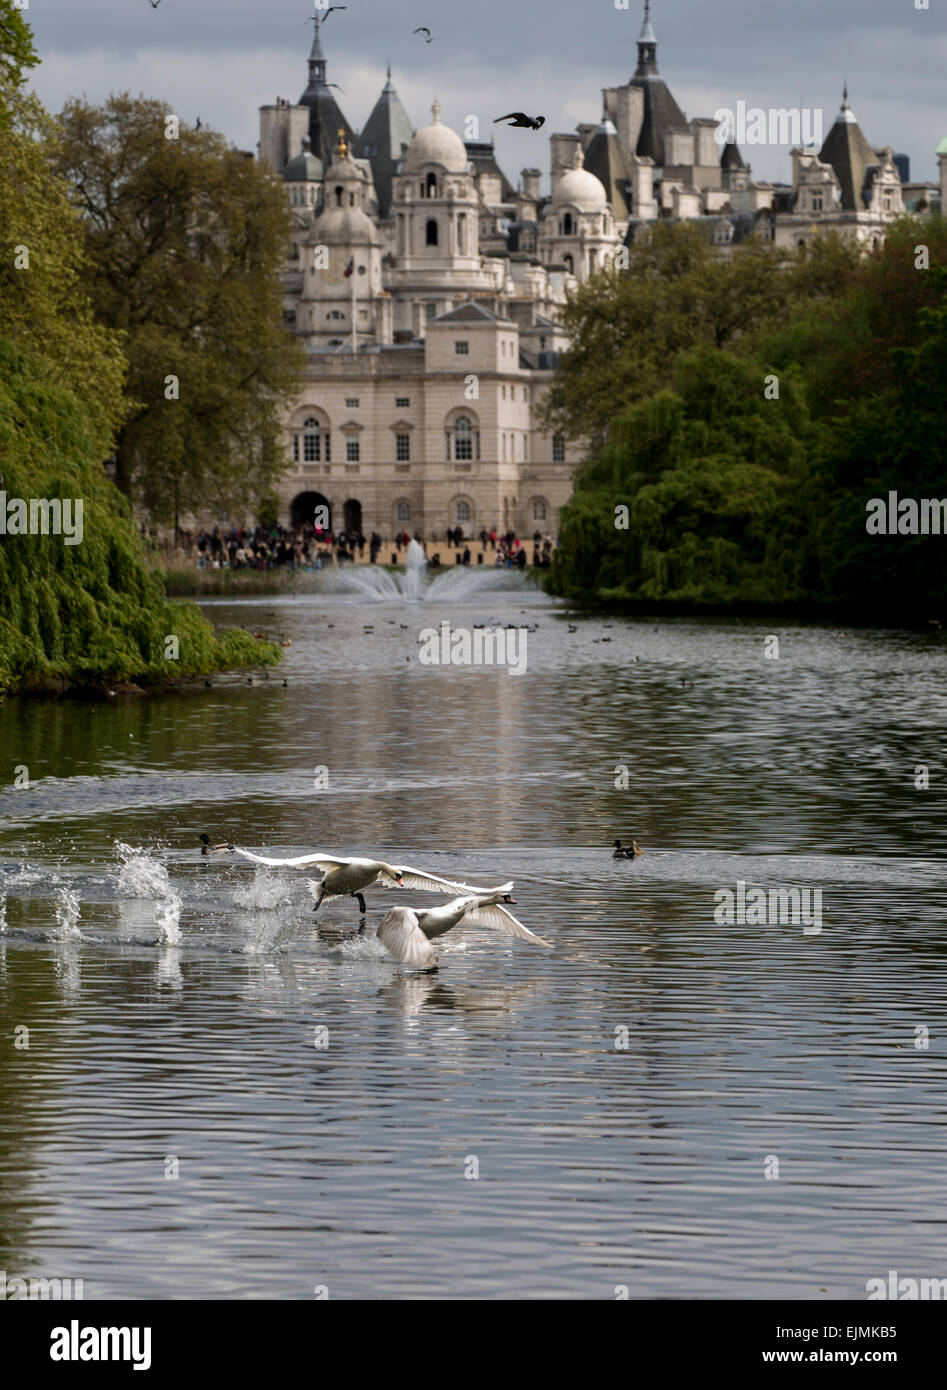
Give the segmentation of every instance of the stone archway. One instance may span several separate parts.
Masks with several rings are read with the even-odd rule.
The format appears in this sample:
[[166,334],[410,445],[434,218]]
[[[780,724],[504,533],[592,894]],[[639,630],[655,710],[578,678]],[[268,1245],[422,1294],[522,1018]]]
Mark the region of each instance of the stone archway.
[[360,501],[350,498],[344,502],[344,528],[347,534],[362,535],[362,507]]
[[[301,527],[304,523],[312,526],[316,525],[317,519],[324,525],[326,530],[332,530],[332,517],[331,506],[327,498],[322,493],[306,491],[299,494],[293,499],[290,509],[291,523],[294,529]],[[325,512],[319,515],[316,509],[320,507],[325,508]]]

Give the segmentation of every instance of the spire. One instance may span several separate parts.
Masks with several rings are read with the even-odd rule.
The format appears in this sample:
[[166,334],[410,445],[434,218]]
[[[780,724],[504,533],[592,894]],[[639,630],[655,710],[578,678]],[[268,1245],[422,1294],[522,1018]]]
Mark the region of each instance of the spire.
[[441,106],[437,98],[435,96],[431,109],[434,123],[439,123],[440,121]]
[[857,118],[849,105],[848,96],[847,79],[843,87],[843,100],[837,117],[836,122],[851,124],[857,124]]
[[321,43],[320,27],[321,21],[318,10],[310,18],[314,25],[313,42],[308,63],[309,69],[309,85],[310,91],[315,85],[325,85],[326,69],[326,62]]
[[637,45],[638,49],[638,67],[635,74],[635,78],[659,76],[656,58],[657,41],[650,17],[650,0],[645,0],[645,8],[644,21]]
[[347,158],[346,132],[344,127],[340,126],[337,131],[338,141],[338,156],[341,161]]

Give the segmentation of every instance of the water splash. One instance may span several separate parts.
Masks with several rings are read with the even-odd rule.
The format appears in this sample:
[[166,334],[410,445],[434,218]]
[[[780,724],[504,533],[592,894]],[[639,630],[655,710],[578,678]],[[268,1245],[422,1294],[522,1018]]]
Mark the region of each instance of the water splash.
[[59,890],[59,899],[56,904],[56,919],[59,936],[64,940],[80,938],[81,934],[78,924],[80,916],[80,906],[78,898],[70,889],[64,887]]
[[417,540],[412,539],[407,547],[403,591],[405,598],[414,601],[421,600],[424,594],[424,573],[426,561],[423,549]]
[[6,895],[0,892],[0,934],[5,932],[7,923],[6,908]]
[[117,879],[119,891],[127,897],[148,899],[156,902],[155,921],[158,931],[158,941],[166,945],[178,945],[182,938],[179,924],[182,906],[181,897],[171,885],[166,867],[144,849],[136,849],[120,841],[115,841],[115,847],[123,863]]
[[233,894],[233,901],[236,906],[250,910],[271,910],[279,906],[292,902],[292,896],[286,881],[267,869],[258,869],[246,886],[235,890]]
[[369,565],[323,570],[311,576],[313,592],[353,597],[369,602],[440,601],[462,601],[486,591],[523,591],[532,582],[522,571],[493,566],[457,566],[439,571],[427,571],[421,546],[412,539],[408,548],[404,574]]

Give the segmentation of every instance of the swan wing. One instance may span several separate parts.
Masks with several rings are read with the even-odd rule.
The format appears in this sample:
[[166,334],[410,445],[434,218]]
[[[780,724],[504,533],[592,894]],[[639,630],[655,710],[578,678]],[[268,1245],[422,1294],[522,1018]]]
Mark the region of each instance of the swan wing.
[[469,920],[499,929],[520,939],[552,949],[552,944],[527,929],[507,908],[500,904],[494,904],[481,907],[467,914]]
[[[456,881],[448,880],[430,872],[405,866],[393,866],[403,879],[404,887],[429,892],[446,892],[453,895],[464,894],[475,894],[484,891],[473,886]],[[390,885],[395,882],[387,878],[383,871],[381,878]]]
[[234,846],[234,852],[251,861],[274,867],[301,867],[314,864],[326,872],[347,863],[347,859],[341,859],[319,852],[307,855],[288,858],[277,858],[258,855],[250,851]]
[[378,927],[377,935],[388,952],[401,964],[423,967],[428,967],[436,962],[436,954],[419,926],[416,914],[409,908],[393,907]]

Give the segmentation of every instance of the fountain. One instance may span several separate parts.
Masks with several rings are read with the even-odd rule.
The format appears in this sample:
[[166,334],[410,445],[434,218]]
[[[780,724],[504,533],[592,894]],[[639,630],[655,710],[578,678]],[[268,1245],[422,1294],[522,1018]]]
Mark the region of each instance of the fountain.
[[416,539],[412,539],[409,543],[406,554],[405,567],[404,597],[410,600],[421,600],[424,588],[423,574],[426,563],[425,555],[422,547]]

